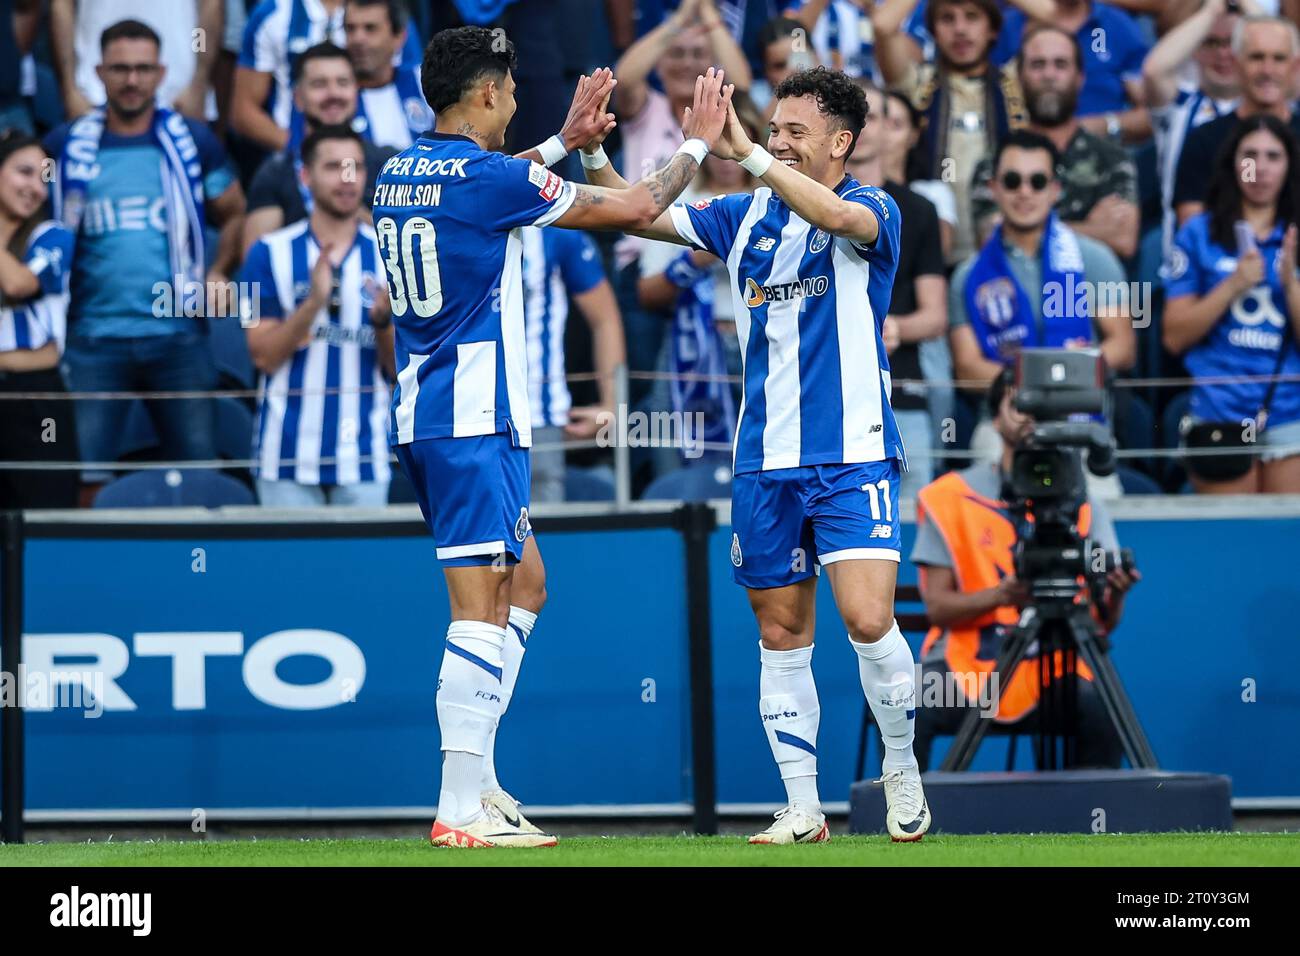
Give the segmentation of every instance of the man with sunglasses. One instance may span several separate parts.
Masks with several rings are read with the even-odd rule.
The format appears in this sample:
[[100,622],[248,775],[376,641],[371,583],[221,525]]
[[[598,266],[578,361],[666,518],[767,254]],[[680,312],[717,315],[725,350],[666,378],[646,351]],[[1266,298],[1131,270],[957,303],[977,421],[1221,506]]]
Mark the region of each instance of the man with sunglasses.
[[[1025,127],[1050,139],[1060,154],[1060,197],[1055,213],[1077,233],[1102,242],[1124,259],[1136,254],[1140,221],[1136,166],[1122,146],[1086,129],[1077,116],[1079,97],[1084,85],[1083,58],[1075,35],[1051,24],[1036,24],[1027,30],[1016,66],[1030,123]],[[974,171],[971,192],[971,211],[981,243],[987,240],[998,220],[998,209],[990,187],[993,176],[992,156],[982,159]]]
[[[1136,339],[1127,308],[1127,277],[1121,264],[1109,247],[1068,227],[1054,211],[1060,199],[1059,154],[1053,142],[1037,132],[1022,130],[1010,134],[999,146],[994,159],[995,180],[990,186],[1002,220],[982,249],[955,270],[949,292],[950,341],[957,378],[987,387],[1022,347],[1099,347],[1110,370],[1129,369],[1135,360]],[[980,459],[996,459],[1001,445],[987,416],[976,428],[970,448]],[[1119,494],[1118,481],[1089,486],[1106,494]]]

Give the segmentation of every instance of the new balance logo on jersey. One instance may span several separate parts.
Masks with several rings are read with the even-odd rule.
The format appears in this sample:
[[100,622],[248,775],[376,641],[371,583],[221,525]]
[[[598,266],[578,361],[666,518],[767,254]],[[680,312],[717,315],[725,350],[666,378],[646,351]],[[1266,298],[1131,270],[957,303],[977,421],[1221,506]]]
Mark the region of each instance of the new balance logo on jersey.
[[888,525],[879,524],[874,527],[869,536],[870,538],[874,539],[878,538],[885,539],[892,537],[892,528]]
[[825,295],[829,287],[829,279],[825,276],[817,276],[792,282],[760,286],[751,278],[746,278],[746,305],[752,308],[757,308],[768,302],[778,302],[787,301],[800,297]]
[[776,240],[771,237],[762,237],[757,240],[752,248],[757,251],[764,252],[769,252],[776,246]]

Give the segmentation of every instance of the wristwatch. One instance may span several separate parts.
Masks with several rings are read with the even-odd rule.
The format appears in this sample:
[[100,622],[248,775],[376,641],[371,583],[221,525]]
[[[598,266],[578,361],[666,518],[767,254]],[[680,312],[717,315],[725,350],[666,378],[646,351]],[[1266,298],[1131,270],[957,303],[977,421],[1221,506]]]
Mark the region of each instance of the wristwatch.
[[1119,117],[1116,113],[1112,112],[1105,113],[1106,130],[1107,134],[1110,139],[1118,141],[1121,137],[1122,129]]

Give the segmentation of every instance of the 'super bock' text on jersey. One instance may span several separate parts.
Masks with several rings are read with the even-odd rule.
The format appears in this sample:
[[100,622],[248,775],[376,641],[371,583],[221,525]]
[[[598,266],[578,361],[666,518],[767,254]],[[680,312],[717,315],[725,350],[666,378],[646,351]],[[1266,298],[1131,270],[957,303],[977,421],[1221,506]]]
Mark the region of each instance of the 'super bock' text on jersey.
[[846,177],[835,191],[845,201],[860,203],[873,211],[881,227],[876,242],[867,245],[831,235],[801,219],[769,188],[671,207],[672,221],[681,238],[722,258],[728,266],[743,365],[743,400],[734,451],[734,472],[741,473],[814,465],[903,459],[902,443],[890,404],[890,373],[881,331],[888,309],[898,260],[900,213],[893,199],[882,190]]
[[524,317],[521,226],[546,226],[561,216],[573,203],[574,187],[540,165],[485,150],[468,137],[430,132],[386,162],[377,179],[373,216],[387,277],[395,329],[397,382],[393,395],[390,440],[397,445],[428,438],[463,437],[508,433],[520,447],[531,446],[527,353]]

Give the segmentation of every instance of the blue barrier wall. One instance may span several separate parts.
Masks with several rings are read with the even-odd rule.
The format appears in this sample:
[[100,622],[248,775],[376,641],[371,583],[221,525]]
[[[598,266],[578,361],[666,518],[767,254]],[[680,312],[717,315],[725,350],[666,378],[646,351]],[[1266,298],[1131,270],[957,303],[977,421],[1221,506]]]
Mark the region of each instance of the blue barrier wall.
[[[1291,557],[1300,538],[1300,518],[1280,520],[1117,520],[1121,545],[1134,548],[1144,579],[1127,598],[1123,621],[1114,638],[1113,658],[1163,769],[1223,773],[1232,777],[1234,797],[1300,797],[1300,594]],[[759,670],[757,636],[743,591],[730,582],[729,528],[719,528],[713,540],[714,652],[718,718],[719,801],[783,803],[784,793],[757,716]],[[828,581],[819,586],[814,667],[820,697],[819,772],[823,800],[847,800],[855,764],[863,707],[856,657],[838,618]],[[986,738],[971,769],[1003,770],[1006,757],[1006,738]],[[916,568],[905,560],[900,567],[900,584],[916,583]],[[1018,768],[1032,769],[1031,746],[1018,747]],[[909,554],[916,527],[904,525],[904,555]],[[948,745],[937,742],[931,763],[936,768]],[[920,650],[920,635],[908,635],[915,652]],[[871,751],[879,770],[878,737]]]
[[[436,803],[437,736],[433,692],[446,622],[445,588],[424,537],[226,540],[196,534],[183,540],[29,540],[27,547],[26,657],[33,664],[55,652],[54,667],[71,671],[100,654],[121,695],[95,720],[69,709],[30,712],[28,719],[28,804],[31,810],[424,807]],[[672,529],[553,532],[542,537],[552,597],[530,645],[518,695],[504,721],[497,753],[504,783],[533,805],[685,803],[691,796],[682,538]],[[1135,549],[1147,579],[1131,594],[1114,657],[1164,767],[1229,773],[1236,797],[1300,797],[1300,642],[1300,603],[1291,560],[1300,518],[1280,520],[1121,520],[1120,540]],[[724,803],[780,803],[783,795],[757,716],[757,639],[744,593],[730,582],[729,527],[714,532],[711,571],[719,800]],[[825,584],[820,590],[816,667],[822,707],[820,750],[823,799],[847,800],[862,711],[856,664]],[[1001,769],[1004,743],[990,739],[981,751],[976,768]],[[208,647],[201,680],[193,648]],[[313,654],[293,653],[303,646],[325,652],[338,667]],[[203,548],[204,572],[195,572],[195,548]],[[915,581],[914,569],[904,561],[901,581]],[[1253,682],[1255,702],[1243,701],[1247,681]]]
[[[50,635],[93,634],[94,647],[131,656],[117,684],[136,709],[106,710],[96,719],[66,708],[28,714],[28,804],[30,809],[109,808],[387,807],[432,806],[437,800],[437,736],[434,691],[447,619],[445,587],[427,538],[259,541],[202,540],[180,541],[31,540],[27,547],[26,659],[34,663],[46,640],[68,649],[71,640]],[[552,534],[545,540],[552,592],[562,596],[542,618],[527,656],[522,689],[500,731],[498,761],[504,780],[535,804],[683,802],[689,798],[686,678],[681,537],[669,529],[619,533]],[[267,651],[247,652],[275,632],[314,628],[340,635],[364,654],[365,672],[353,697],[320,709],[289,710],[260,701],[248,688],[266,686],[271,669],[285,682],[309,684],[329,679],[330,665],[319,657],[298,655],[267,668]],[[209,632],[189,640],[212,642],[211,633],[241,633],[244,652],[206,656],[206,697],[202,709],[176,710],[172,657],[140,656],[138,633]],[[73,671],[88,658],[60,656],[54,666]],[[192,549],[204,548],[205,573],[192,571]]]

